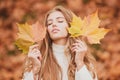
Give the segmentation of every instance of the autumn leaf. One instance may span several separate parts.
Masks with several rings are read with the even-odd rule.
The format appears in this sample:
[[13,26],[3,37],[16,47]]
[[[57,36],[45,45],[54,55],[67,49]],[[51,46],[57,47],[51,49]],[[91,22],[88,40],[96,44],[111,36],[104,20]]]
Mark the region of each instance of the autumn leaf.
[[19,49],[20,50],[24,51],[23,52],[23,53],[27,53],[29,49],[29,45],[30,46],[34,44],[34,42],[27,40],[25,40],[20,38],[18,39],[17,39],[15,43]]
[[70,23],[71,25],[70,29],[69,27],[68,30],[71,35],[71,37],[77,37],[82,36],[87,37],[88,42],[91,44],[101,43],[100,42],[100,41],[103,37],[104,39],[105,34],[110,31],[108,30],[110,29],[99,28],[100,22],[100,21],[98,17],[98,13],[96,10],[96,12],[92,14],[87,16],[86,18],[85,16],[83,20],[80,20],[82,19],[74,15],[73,16],[73,21]]
[[77,17],[74,13],[73,15],[73,19],[71,23],[70,22],[71,27],[67,29],[69,30],[68,31],[71,35],[71,37],[77,37],[81,35],[81,31],[80,28],[82,27],[83,23],[82,19],[79,17]]
[[105,34],[109,31],[111,31],[109,29],[99,28],[101,29],[98,28],[93,31],[85,35],[87,38],[89,43],[91,44],[95,44],[100,43],[100,41],[103,37],[104,39]]
[[44,37],[45,39],[46,31],[45,27],[41,26],[39,22],[34,23],[36,24],[30,25],[26,23],[24,24],[17,24],[18,26],[19,31],[17,41],[16,39],[15,43],[19,48],[19,49],[23,51],[23,53],[28,53],[29,47],[30,46],[34,44],[34,43],[38,43],[39,41],[43,40]]
[[32,29],[33,39],[35,42],[40,42],[38,41],[43,40],[44,36],[45,38],[46,32],[46,28],[39,24],[41,23],[37,22],[36,23],[32,25]]
[[95,44],[100,43],[100,41],[103,37],[104,39],[105,34],[109,32],[111,30],[109,29],[99,28],[100,22],[100,20],[98,16],[98,11],[96,11],[96,12],[92,14],[87,16],[88,17],[85,17],[83,21],[83,25],[82,30],[81,28],[82,34],[80,35],[86,36],[88,40],[89,43],[91,44]]

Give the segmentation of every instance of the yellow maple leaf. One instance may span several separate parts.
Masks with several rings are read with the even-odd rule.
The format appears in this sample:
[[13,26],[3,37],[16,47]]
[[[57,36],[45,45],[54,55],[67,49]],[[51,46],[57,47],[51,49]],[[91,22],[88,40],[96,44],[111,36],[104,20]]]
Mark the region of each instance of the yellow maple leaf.
[[22,52],[26,54],[27,52],[28,54],[29,46],[30,46],[34,44],[35,43],[28,40],[25,40],[20,38],[16,40],[15,43],[19,49],[20,50],[24,51]]
[[88,34],[88,33],[93,31],[97,28],[99,27],[100,23],[99,17],[98,16],[98,12],[96,10],[96,12],[92,14],[87,16],[87,17],[84,18],[83,23],[82,31],[84,31],[82,33]]
[[92,14],[87,16],[88,17],[84,17],[84,18],[82,21],[79,17],[79,19],[75,16],[73,14],[73,21],[69,24],[71,24],[71,26],[68,30],[71,35],[71,37],[77,37],[82,36],[87,37],[89,43],[92,44],[100,43],[100,41],[103,37],[104,39],[105,34],[109,31],[111,31],[109,29],[99,28],[100,22],[100,20],[98,16],[98,11],[96,11],[96,12]]
[[91,44],[95,44],[100,43],[100,41],[103,37],[104,39],[105,34],[109,31],[109,29],[99,28],[95,29],[94,31],[90,32],[89,33],[84,36],[86,36],[89,43]]
[[71,37],[76,37],[81,35],[81,31],[80,28],[82,27],[83,23],[82,19],[81,18],[76,16],[76,15],[73,14],[73,19],[71,23],[70,22],[71,27],[67,29],[69,30],[68,31],[71,35]]
[[18,36],[18,37],[16,41],[15,40],[15,44],[19,47],[19,49],[23,51],[23,53],[28,53],[29,47],[30,46],[37,42],[41,41],[41,39],[42,41],[46,34],[46,29],[42,26],[39,24],[39,22],[34,23],[36,24],[30,25],[26,23],[24,24],[17,24],[18,26],[18,31],[19,29]]

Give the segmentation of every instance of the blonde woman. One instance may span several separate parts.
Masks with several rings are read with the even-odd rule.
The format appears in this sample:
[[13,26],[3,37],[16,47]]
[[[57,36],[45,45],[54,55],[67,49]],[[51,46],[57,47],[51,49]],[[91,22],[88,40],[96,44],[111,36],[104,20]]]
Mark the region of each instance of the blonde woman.
[[45,21],[45,25],[47,29],[47,33],[45,38],[42,43],[40,49],[37,47],[39,46],[38,44],[31,46],[30,46],[27,58],[25,64],[25,68],[23,76],[23,80],[97,80],[97,79],[94,67],[94,59],[90,53],[89,54],[88,49],[84,41],[79,38],[71,38],[69,32],[68,34],[67,28],[71,26],[69,23],[72,21],[73,16],[71,11],[61,6],[57,6],[51,10],[46,14]]

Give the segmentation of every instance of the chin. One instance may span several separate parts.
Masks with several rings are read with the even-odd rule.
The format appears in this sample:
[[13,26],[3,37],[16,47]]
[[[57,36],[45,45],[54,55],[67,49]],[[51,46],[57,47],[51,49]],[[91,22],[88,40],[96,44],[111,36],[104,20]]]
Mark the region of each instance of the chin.
[[62,37],[55,36],[57,37],[52,37],[52,40],[57,40],[61,38]]
[[55,36],[51,38],[53,39],[51,40],[57,40],[66,38],[67,37],[59,36]]
[[67,37],[67,35],[63,35],[59,34],[61,35],[55,34],[51,36],[51,39],[54,40],[63,39]]

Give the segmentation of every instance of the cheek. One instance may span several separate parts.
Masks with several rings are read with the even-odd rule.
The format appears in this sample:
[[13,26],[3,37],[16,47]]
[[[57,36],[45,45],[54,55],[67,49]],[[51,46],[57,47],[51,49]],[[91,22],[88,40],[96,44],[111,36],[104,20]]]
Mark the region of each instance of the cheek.
[[47,30],[50,35],[51,30],[52,30],[50,26],[49,27],[48,25]]
[[68,34],[67,27],[62,27],[61,30],[61,34],[65,36],[69,35]]
[[69,25],[65,22],[62,24],[59,25],[63,27],[63,28],[67,28],[68,26]]
[[60,27],[61,31],[61,34],[66,35],[68,34],[67,27],[68,29],[68,24],[66,23],[64,24],[59,25],[62,27]]
[[68,34],[68,32],[66,28],[63,33],[66,37]]

